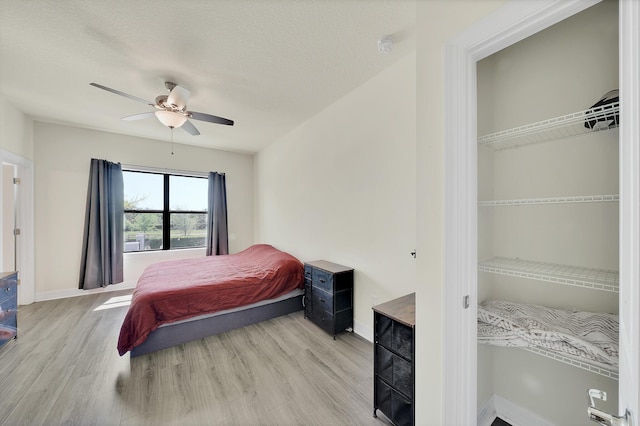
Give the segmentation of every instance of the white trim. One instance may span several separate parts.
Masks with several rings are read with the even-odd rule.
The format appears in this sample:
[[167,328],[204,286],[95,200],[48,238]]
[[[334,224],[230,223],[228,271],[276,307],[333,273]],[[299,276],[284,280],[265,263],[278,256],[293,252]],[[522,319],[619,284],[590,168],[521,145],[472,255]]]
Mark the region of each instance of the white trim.
[[93,294],[113,292],[117,291],[134,289],[136,285],[136,282],[126,282],[125,282],[89,290],[75,289],[58,290],[45,292],[40,292],[35,295],[35,301],[38,302],[68,298],[72,297],[85,296]]
[[640,290],[637,286],[640,282],[640,79],[639,75],[640,71],[640,6],[637,0],[620,0],[619,5],[619,44],[620,69],[619,73],[621,109],[620,148],[620,235],[619,249],[620,257],[620,331],[619,396],[618,403],[620,416],[628,408],[635,420],[631,424],[638,424],[640,408],[640,317]]
[[358,321],[354,319],[354,323],[353,332],[357,334],[367,340],[371,342],[373,342],[373,328],[370,326],[366,325],[362,322]]
[[480,426],[491,426],[492,422],[496,419],[497,415],[494,402],[494,394],[480,407],[478,414],[477,425]]
[[121,164],[123,171],[145,172],[177,175],[191,177],[208,177],[208,172],[191,171],[172,169],[144,166],[133,165],[125,164]]
[[495,410],[497,416],[514,426],[553,426],[553,423],[524,408],[517,405],[508,400],[497,395],[493,395],[492,397]]
[[498,417],[507,422],[513,426],[554,426],[553,423],[522,407],[517,405],[510,401],[495,394],[493,394],[482,406],[478,414],[477,421],[477,426],[491,426],[492,422]]
[[[444,315],[445,326],[443,356],[444,379],[442,424],[469,425],[475,422],[477,400],[476,391],[477,362],[476,329],[468,324],[476,323],[477,309],[477,245],[476,241],[477,215],[468,213],[477,211],[477,188],[475,184],[477,163],[477,145],[468,141],[476,141],[476,103],[473,98],[476,91],[475,80],[476,64],[460,46],[450,44],[446,48],[446,67],[456,73],[446,79],[445,162],[445,188]],[[469,310],[463,307],[463,298],[469,294]],[[455,123],[470,123],[467,127]]]
[[[512,1],[450,40],[445,47],[445,202],[444,301],[443,390],[442,418],[444,424],[474,424],[477,420],[477,366],[476,327],[477,281],[477,177],[475,172],[477,165],[476,62],[589,7],[600,0],[545,0],[536,2]],[[470,309],[463,309],[462,298],[466,295],[470,296]]]

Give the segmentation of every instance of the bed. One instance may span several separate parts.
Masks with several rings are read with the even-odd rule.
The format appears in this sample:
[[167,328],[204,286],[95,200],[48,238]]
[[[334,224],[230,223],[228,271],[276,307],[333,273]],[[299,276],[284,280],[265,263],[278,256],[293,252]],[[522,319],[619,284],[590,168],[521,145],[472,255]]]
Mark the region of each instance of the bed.
[[122,325],[118,342],[118,352],[122,355],[129,351],[134,357],[297,311],[302,309],[302,297],[304,285],[304,266],[298,259],[269,245],[257,244],[235,254],[160,262],[147,267],[139,279],[133,294],[131,304]]

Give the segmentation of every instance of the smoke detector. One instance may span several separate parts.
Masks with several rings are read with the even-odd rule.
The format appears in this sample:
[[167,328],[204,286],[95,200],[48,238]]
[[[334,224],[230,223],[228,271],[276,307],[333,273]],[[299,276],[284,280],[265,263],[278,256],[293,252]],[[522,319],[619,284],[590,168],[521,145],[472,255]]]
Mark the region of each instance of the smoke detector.
[[392,36],[388,35],[386,35],[379,39],[377,44],[379,52],[385,54],[389,54],[391,51],[393,47],[393,40]]

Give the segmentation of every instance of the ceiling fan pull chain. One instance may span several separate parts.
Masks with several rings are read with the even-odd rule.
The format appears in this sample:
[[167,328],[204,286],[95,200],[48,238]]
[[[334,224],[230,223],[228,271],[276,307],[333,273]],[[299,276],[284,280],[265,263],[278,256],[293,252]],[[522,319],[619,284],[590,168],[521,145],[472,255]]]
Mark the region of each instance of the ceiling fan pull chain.
[[171,155],[174,155],[174,149],[173,132],[174,128],[172,127],[170,128],[171,134]]

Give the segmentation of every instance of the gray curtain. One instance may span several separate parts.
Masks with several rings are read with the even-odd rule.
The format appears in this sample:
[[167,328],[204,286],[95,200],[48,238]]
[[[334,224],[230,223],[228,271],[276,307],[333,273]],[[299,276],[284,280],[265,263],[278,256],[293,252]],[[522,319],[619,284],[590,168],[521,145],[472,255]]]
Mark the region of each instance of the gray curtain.
[[84,237],[81,264],[79,284],[79,289],[94,289],[123,281],[124,197],[122,169],[120,163],[112,163],[105,160],[92,159],[91,163],[86,207]]
[[207,243],[206,256],[214,255],[229,254],[228,243],[227,212],[226,189],[226,182],[225,175],[217,172],[209,172],[208,181],[208,206],[207,229]]

